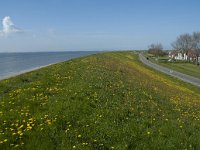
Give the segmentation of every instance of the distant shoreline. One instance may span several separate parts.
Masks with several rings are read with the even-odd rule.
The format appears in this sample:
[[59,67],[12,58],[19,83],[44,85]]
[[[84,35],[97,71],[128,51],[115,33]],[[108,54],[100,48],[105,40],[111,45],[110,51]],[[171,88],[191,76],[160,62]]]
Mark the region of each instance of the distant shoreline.
[[[68,51],[70,52],[33,52],[9,53],[0,53],[5,55],[0,55],[1,57],[0,65],[0,69],[2,69],[2,73],[0,75],[0,81],[3,80],[10,78],[29,72],[42,68],[55,64],[62,62],[71,60],[72,59],[81,57],[93,54],[98,53],[97,51],[87,51],[81,52],[75,51],[77,52]],[[8,66],[9,70],[7,71],[6,67],[10,60],[14,62],[11,63],[11,69],[9,65]],[[12,65],[13,64],[15,64],[18,63],[17,65]],[[19,67],[22,65],[24,67]],[[18,67],[18,69],[15,68]],[[37,63],[40,62],[42,63]]]
[[[3,76],[1,77],[0,75],[0,81],[5,80],[10,78],[15,77],[19,75],[27,73],[33,71],[43,68],[56,64],[61,62],[57,62],[58,63],[52,63],[50,64],[37,67],[36,67],[29,69],[24,70],[17,73],[13,73],[12,75],[12,73],[9,75]],[[62,62],[64,61],[60,61]]]

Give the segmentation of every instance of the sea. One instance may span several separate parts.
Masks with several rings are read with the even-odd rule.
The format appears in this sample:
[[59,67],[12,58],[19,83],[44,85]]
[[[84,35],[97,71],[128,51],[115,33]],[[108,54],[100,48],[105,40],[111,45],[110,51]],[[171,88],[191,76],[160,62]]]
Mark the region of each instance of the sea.
[[70,51],[66,52],[30,52],[10,53],[0,53],[0,80],[4,79],[23,73],[33,70],[38,69],[42,67],[46,66],[60,62],[66,61],[71,59],[98,53],[97,51]]

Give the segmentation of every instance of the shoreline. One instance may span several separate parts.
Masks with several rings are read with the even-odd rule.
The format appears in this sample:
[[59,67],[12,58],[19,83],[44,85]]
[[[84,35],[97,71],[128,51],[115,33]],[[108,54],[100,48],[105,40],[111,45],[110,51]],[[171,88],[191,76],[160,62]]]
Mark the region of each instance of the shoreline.
[[0,81],[8,79],[14,77],[18,76],[22,74],[29,73],[27,72],[35,71],[39,69],[47,67],[58,63],[64,62],[65,61],[61,61],[59,62],[53,63],[45,65],[39,66],[40,67],[36,67],[29,69],[23,70],[19,72],[15,73],[11,73],[10,75],[2,76],[0,76]]
[[[37,67],[35,67],[28,69],[22,70],[17,72],[13,72],[12,74],[12,72],[7,74],[8,75],[3,75],[1,76],[0,74],[0,81],[5,80],[10,78],[15,77],[19,75],[27,73],[33,71],[46,67],[48,67],[48,66],[63,62],[68,61],[73,59],[82,57],[98,53],[94,51],[84,51],[87,52],[94,52],[89,54],[77,56],[73,56],[64,60],[61,60],[56,62],[50,63],[46,65],[42,65]],[[33,53],[35,52],[31,52],[29,53]],[[44,53],[46,52],[42,52],[40,53]],[[74,51],[69,51],[72,52]],[[50,52],[53,53],[55,52]]]

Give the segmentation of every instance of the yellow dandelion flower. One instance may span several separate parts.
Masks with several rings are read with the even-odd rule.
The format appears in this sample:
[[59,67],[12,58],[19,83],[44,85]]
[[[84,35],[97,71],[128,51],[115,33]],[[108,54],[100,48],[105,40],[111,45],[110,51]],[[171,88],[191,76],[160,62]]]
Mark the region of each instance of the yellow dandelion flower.
[[78,138],[81,138],[81,135],[79,133]]
[[22,125],[18,128],[20,129],[23,128],[24,125]]
[[21,136],[23,136],[23,133],[18,134]]
[[33,118],[31,118],[27,120],[33,121]]
[[19,147],[18,143],[17,145],[13,146],[16,148]]

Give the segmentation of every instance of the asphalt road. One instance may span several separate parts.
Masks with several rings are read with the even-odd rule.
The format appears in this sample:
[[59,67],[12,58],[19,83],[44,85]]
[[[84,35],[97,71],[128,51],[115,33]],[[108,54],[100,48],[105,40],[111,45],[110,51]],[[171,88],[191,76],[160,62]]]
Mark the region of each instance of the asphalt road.
[[181,73],[170,69],[156,64],[151,62],[152,61],[147,60],[146,57],[142,56],[144,55],[140,53],[139,56],[140,61],[144,63],[146,65],[152,68],[154,68],[154,69],[169,75],[177,78],[181,80],[192,84],[196,86],[200,87],[200,79],[196,78],[197,77],[192,77],[192,76]]

